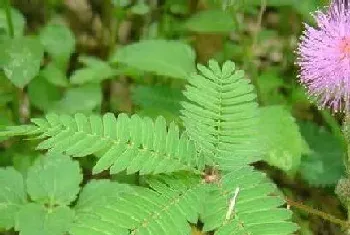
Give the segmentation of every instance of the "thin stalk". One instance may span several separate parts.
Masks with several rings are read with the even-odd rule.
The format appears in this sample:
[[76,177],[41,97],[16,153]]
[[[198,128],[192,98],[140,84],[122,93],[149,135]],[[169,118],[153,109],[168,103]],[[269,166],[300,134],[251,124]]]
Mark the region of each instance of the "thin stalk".
[[6,17],[9,33],[11,38],[14,38],[14,28],[12,19],[11,10],[11,5],[10,0],[5,0],[5,9]]
[[257,79],[258,79],[258,70],[255,65],[254,62],[255,57],[254,53],[256,49],[258,41],[258,37],[261,30],[262,19],[264,14],[265,13],[267,4],[266,5],[266,0],[261,0],[261,5],[259,13],[257,20],[255,29],[252,36],[252,43],[250,47],[248,55],[245,62],[245,68],[247,71],[251,71],[250,74],[250,78],[252,82],[252,83],[256,88],[257,98],[257,100],[260,104],[260,92]]
[[[346,159],[344,162],[346,170],[347,176],[349,179],[350,175],[350,113],[348,112],[346,112],[343,124],[343,131],[344,137],[346,141],[347,145],[347,154]],[[346,200],[347,213],[348,217],[348,223],[350,223],[350,204],[349,200]],[[347,233],[348,234],[350,234],[350,228],[348,228]]]
[[295,202],[289,199],[290,198],[285,198],[285,199],[287,202],[287,204],[293,207],[297,208],[306,212],[310,214],[316,215],[327,221],[331,222],[331,223],[340,225],[341,227],[349,229],[350,225],[350,223],[347,221],[342,220],[337,218],[332,215],[326,213],[315,209],[297,202]]
[[252,48],[254,52],[256,45],[257,47],[258,36],[261,30],[262,18],[266,10],[266,6],[267,6],[266,0],[261,0],[261,5],[258,17],[256,24],[256,27],[254,32]]

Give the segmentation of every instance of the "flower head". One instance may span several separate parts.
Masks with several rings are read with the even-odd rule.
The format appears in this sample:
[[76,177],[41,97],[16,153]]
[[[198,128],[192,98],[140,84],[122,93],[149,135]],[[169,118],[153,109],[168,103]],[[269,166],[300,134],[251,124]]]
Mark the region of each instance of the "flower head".
[[314,28],[306,24],[306,28],[301,37],[300,43],[297,50],[298,57],[296,62],[300,67],[300,81],[307,89],[310,96],[316,98],[319,107],[322,108],[328,106],[336,112],[341,111],[346,112],[350,112],[350,12],[347,6],[347,1],[343,0],[337,0],[332,3],[326,11],[316,11],[314,17],[318,26]]

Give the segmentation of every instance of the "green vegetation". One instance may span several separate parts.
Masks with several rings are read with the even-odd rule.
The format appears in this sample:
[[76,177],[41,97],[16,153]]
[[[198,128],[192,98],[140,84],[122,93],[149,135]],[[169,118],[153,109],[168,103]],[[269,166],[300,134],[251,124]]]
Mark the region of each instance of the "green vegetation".
[[309,13],[329,3],[313,0],[148,0],[77,0],[73,1],[45,0],[32,1],[2,0],[0,12],[0,234],[40,235],[175,234],[246,234],[257,235],[318,234],[325,231],[329,234],[343,234],[348,225],[342,202],[334,192],[339,180],[345,177],[344,157],[346,153],[346,145],[341,132],[342,116],[318,110],[297,82],[297,70],[294,53],[304,22],[314,23]]

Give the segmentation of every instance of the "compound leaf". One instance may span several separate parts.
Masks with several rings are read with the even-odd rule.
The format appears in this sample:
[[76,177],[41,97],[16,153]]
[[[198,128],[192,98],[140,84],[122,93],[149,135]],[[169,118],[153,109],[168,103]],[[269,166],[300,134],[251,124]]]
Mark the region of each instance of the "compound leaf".
[[259,140],[256,134],[258,131],[259,117],[258,106],[255,100],[256,96],[248,79],[244,78],[244,72],[240,70],[236,70],[234,62],[229,61],[225,62],[221,69],[217,61],[210,60],[208,68],[198,64],[198,69],[201,74],[194,75],[188,79],[189,82],[184,93],[187,99],[182,105],[181,116],[189,136],[196,143],[197,149],[207,165],[211,165],[218,164],[220,168],[228,168],[239,163],[238,158],[246,163],[255,159],[260,153],[260,149]]
[[188,222],[197,223],[203,194],[203,186],[200,182],[200,178],[186,175],[174,175],[153,178],[147,180],[152,190],[146,188],[134,187],[108,182],[107,181],[90,183],[83,191],[76,208],[78,218],[71,232],[73,235],[88,234],[98,235],[111,234],[128,234],[127,231],[132,231],[132,234],[139,235],[149,234],[155,235],[159,234],[180,235],[190,234],[190,226]]
[[0,136],[23,135],[36,135],[40,134],[39,138],[45,138],[39,145],[37,149],[48,149],[53,152],[64,153],[76,157],[81,157],[99,153],[101,156],[93,169],[93,173],[99,173],[109,168],[112,175],[127,169],[128,175],[138,171],[142,174],[155,174],[185,170],[198,172],[197,168],[203,169],[203,162],[198,159],[194,144],[185,134],[180,135],[178,126],[172,123],[167,128],[165,118],[159,117],[154,121],[149,118],[140,118],[137,114],[130,117],[124,114],[120,114],[117,119],[109,112],[102,117],[95,115],[87,116],[78,113],[74,116],[50,114],[46,116],[46,119],[32,119],[36,125],[30,125],[11,127],[3,132],[0,132]]
[[[251,167],[245,166],[238,167],[223,176],[219,185],[213,185],[208,188],[203,211],[201,217],[204,224],[204,231],[216,230],[215,234],[226,235],[226,234],[235,235],[241,234],[264,235],[288,235],[293,233],[297,228],[295,224],[289,221],[292,215],[291,211],[284,208],[280,208],[284,203],[283,199],[279,194],[274,184],[268,181],[262,173],[254,171]],[[235,203],[233,207],[231,203]]]

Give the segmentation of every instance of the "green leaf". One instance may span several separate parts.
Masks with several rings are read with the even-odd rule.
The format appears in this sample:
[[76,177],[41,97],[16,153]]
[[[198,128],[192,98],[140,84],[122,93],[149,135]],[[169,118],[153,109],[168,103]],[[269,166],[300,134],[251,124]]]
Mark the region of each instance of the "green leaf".
[[5,73],[6,77],[17,87],[22,88],[28,84],[38,73],[40,68],[41,61],[43,56],[43,49],[40,43],[37,39],[28,37],[21,37],[23,38],[18,38],[6,41],[1,49],[2,53],[1,64]]
[[310,184],[314,186],[334,186],[338,181],[341,178],[346,175],[344,165],[343,158],[345,151],[340,141],[335,136],[331,134],[323,128],[321,128],[311,123],[302,123],[300,127],[303,135],[308,143],[310,147],[311,151],[308,155],[303,156],[301,163],[300,170],[302,177]]
[[9,229],[13,227],[15,223],[14,216],[18,211],[21,205],[26,204],[26,195],[22,175],[11,167],[9,168],[0,168],[0,228]]
[[73,74],[70,78],[71,85],[72,84],[82,84],[94,82],[92,83],[98,83],[102,81],[103,80],[108,79],[118,74],[117,70],[113,69],[109,64],[104,61],[101,60],[93,57],[80,57],[79,60],[86,65],[86,67],[79,69],[75,70]]
[[79,185],[82,180],[82,174],[81,174],[78,162],[72,160],[67,156],[59,154],[54,154],[52,153],[45,156],[38,158],[32,167],[28,169],[27,183],[28,193],[33,201],[52,206],[55,205],[68,205],[75,200],[76,196],[79,191]]
[[249,80],[244,77],[244,71],[236,69],[235,64],[231,61],[227,61],[221,66],[215,60],[210,60],[208,67],[201,65],[197,65],[199,73],[191,76],[188,80],[189,82],[184,93],[187,99],[182,105],[181,116],[189,136],[196,144],[196,148],[204,162],[208,165],[218,165],[222,169],[227,169],[238,164],[245,164],[249,162],[255,161],[260,154],[261,148],[257,134],[259,128],[259,112],[254,89]]
[[136,191],[128,185],[111,182],[108,180],[93,180],[85,186],[80,195],[77,204],[74,208],[76,212],[76,218],[74,223],[69,232],[73,235],[83,235],[87,234],[92,235],[117,234],[129,234],[128,230],[122,227],[116,218],[114,219],[103,219],[114,215],[109,213],[103,213],[104,209],[102,208],[120,200],[120,195],[127,193],[133,194]]
[[129,5],[130,3],[131,5],[131,0],[113,0],[111,1],[114,6],[117,7],[125,7]]
[[40,71],[40,75],[45,78],[48,82],[56,86],[65,87],[69,86],[68,85],[68,80],[66,77],[65,73],[53,63],[49,63],[44,69]]
[[[214,234],[227,235],[225,234],[236,235],[256,234],[259,235],[290,235],[297,230],[297,225],[291,222],[292,211],[280,207],[285,203],[282,196],[278,191],[274,184],[268,181],[262,173],[255,171],[250,167],[245,166],[231,169],[229,173],[223,175],[219,184],[208,185],[208,187],[203,210],[201,214],[201,220],[204,224],[203,231],[217,230]],[[230,207],[234,201],[234,208]]]
[[139,171],[142,174],[152,174],[167,173],[181,171],[199,172],[196,168],[204,169],[203,163],[197,156],[194,144],[185,134],[180,135],[178,126],[171,122],[167,128],[165,118],[159,117],[154,121],[149,118],[140,118],[137,114],[129,117],[125,114],[120,114],[117,119],[110,112],[101,117],[97,115],[86,116],[80,113],[74,116],[50,114],[46,116],[46,119],[34,119],[31,121],[37,125],[33,126],[20,126],[7,128],[5,132],[0,132],[0,136],[23,135],[33,135],[40,139],[43,139],[37,148],[42,150],[47,149],[53,152],[65,153],[74,157],[82,157],[93,154],[99,156],[98,162],[93,169],[94,174],[110,169],[110,174],[115,174],[126,170],[126,174],[132,174]]
[[156,73],[158,75],[184,79],[190,74],[195,71],[195,54],[191,47],[183,43],[175,41],[159,40],[147,40],[129,45],[118,49],[111,58],[111,62],[124,64],[140,70]]
[[74,218],[74,212],[70,208],[65,206],[61,206],[53,208],[46,208],[42,205],[31,203],[22,207],[17,216],[15,230],[20,231],[20,235],[65,235],[72,223]]
[[312,12],[316,11],[319,8],[323,6],[322,1],[318,0],[313,0],[299,1],[295,0],[293,5],[294,9],[302,15],[307,21],[312,22],[314,19],[311,13]]
[[[11,15],[14,31],[14,35],[16,38],[22,36],[24,32],[25,24],[25,20],[21,12],[14,8],[11,8]],[[5,8],[0,8],[0,29],[4,29],[6,32],[8,36],[9,39],[10,37],[7,20],[6,15]]]
[[184,98],[182,94],[180,89],[172,88],[165,86],[146,86],[140,85],[132,88],[132,99],[136,105],[140,106],[143,112],[150,115],[154,117],[161,115],[168,114],[168,117],[173,120],[175,119],[177,120],[179,115],[179,111],[181,107],[180,102]]
[[86,85],[67,89],[61,100],[60,100],[53,105],[50,110],[52,112],[72,114],[80,112],[86,113],[90,113],[102,104],[102,92],[99,84],[88,84]]
[[71,53],[73,53],[75,48],[75,38],[73,34],[68,27],[63,24],[50,23],[45,26],[40,33],[40,40],[46,51],[52,56],[54,60],[60,68],[64,68],[70,57]]
[[38,129],[35,125],[23,125],[21,126],[7,126],[5,130],[0,131],[0,137],[19,136],[17,135],[29,134],[29,133],[33,134],[37,133]]
[[289,172],[294,173],[298,168],[300,166],[301,156],[305,151],[305,142],[299,130],[299,126],[296,124],[294,119],[289,112],[282,106],[268,106],[260,108],[261,117],[260,124],[260,131],[262,140],[265,144],[266,148],[266,153],[265,160],[270,164]]
[[171,13],[176,14],[180,14],[185,15],[189,13],[188,1],[186,0],[169,0],[165,2],[165,7],[166,5],[169,9]]
[[29,152],[25,153],[14,153],[12,157],[13,165],[14,168],[19,172],[26,178],[28,170],[33,164],[36,158],[37,159],[40,155],[38,154],[33,154]]
[[[0,119],[0,131],[5,129],[6,127],[7,126],[14,125],[13,121],[12,120],[12,114],[11,110],[9,110],[5,107],[1,107],[0,105],[0,114],[1,112]],[[0,142],[5,140],[8,138],[6,137],[0,137]]]
[[205,33],[228,33],[235,29],[235,25],[232,17],[226,12],[221,10],[211,9],[212,10],[207,10],[201,11],[192,16],[185,24],[185,26],[188,30],[196,32]]
[[265,105],[269,105],[280,104],[285,102],[285,100],[283,96],[280,91],[280,88],[284,87],[283,81],[282,79],[278,74],[278,70],[276,69],[270,69],[265,71],[259,76],[257,80],[257,84],[259,91],[259,100]]
[[44,77],[41,76],[37,76],[28,86],[28,94],[30,101],[31,104],[37,108],[43,111],[47,111],[51,109],[52,105],[56,104],[54,103],[58,101],[59,101],[61,97],[61,93],[59,89],[55,86],[49,83],[48,82]]
[[200,209],[203,202],[204,188],[199,177],[191,175],[185,174],[183,175],[176,175],[156,177],[146,180],[152,190],[140,187],[133,187],[105,181],[101,182],[97,181],[87,185],[87,189],[83,191],[81,199],[85,201],[82,206],[79,198],[77,206],[77,220],[70,232],[74,235],[81,235],[90,234],[94,235],[115,234],[130,234],[125,231],[130,230],[139,235],[153,234],[186,235],[190,234],[190,226],[188,222],[197,223]]
[[150,7],[146,4],[143,2],[141,2],[135,5],[131,8],[131,12],[134,14],[140,15],[144,15],[148,13],[150,11]]

